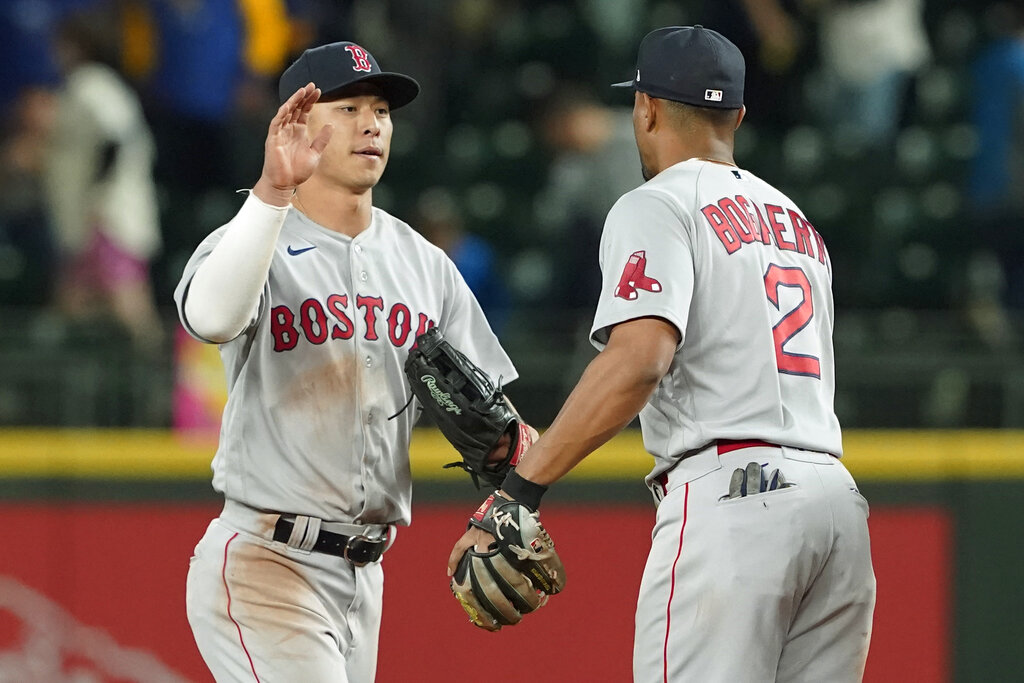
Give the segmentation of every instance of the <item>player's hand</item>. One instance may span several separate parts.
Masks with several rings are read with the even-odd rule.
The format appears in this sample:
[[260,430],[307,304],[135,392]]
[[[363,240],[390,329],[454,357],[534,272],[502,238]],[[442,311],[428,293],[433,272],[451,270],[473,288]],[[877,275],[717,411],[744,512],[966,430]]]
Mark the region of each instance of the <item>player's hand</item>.
[[[487,461],[490,463],[499,463],[504,462],[507,458],[511,447],[512,439],[511,432],[506,432],[499,440],[488,456]],[[516,461],[516,464],[521,461],[529,447],[539,439],[539,432],[530,425],[525,425],[529,433],[530,437],[519,457]]]
[[486,552],[489,545],[496,540],[492,535],[481,529],[476,527],[472,527],[465,532],[455,545],[448,560],[447,571],[447,576],[452,576],[455,571],[460,560],[467,550],[474,547],[480,552]]
[[546,604],[549,596],[560,592],[565,587],[565,571],[553,541],[533,508],[495,492],[489,496],[470,518],[470,528],[456,544],[449,558],[448,567],[449,584],[453,595],[473,624],[488,631],[498,631],[504,626],[518,624],[524,615]]
[[313,174],[330,139],[333,129],[330,123],[325,125],[310,142],[307,119],[313,106],[319,99],[321,92],[312,82],[297,91],[281,106],[270,123],[266,140],[264,162],[262,175],[254,191],[261,200],[274,205],[287,205],[296,187],[306,181]]

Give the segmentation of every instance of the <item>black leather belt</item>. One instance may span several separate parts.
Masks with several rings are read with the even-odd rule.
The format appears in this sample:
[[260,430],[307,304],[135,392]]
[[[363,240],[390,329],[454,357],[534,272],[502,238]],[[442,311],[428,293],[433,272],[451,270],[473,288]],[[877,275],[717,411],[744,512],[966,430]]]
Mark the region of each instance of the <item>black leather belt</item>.
[[[311,550],[344,558],[352,564],[359,567],[378,561],[382,555],[387,545],[387,537],[375,539],[360,535],[348,536],[321,529]],[[280,517],[275,526],[273,540],[287,543],[291,535],[294,525],[293,521]]]

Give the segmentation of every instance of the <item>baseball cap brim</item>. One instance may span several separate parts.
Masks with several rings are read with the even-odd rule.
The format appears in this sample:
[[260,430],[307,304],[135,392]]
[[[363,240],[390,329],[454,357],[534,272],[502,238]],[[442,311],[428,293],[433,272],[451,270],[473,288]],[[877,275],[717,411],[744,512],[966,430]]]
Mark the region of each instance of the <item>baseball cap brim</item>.
[[369,83],[380,87],[391,108],[396,109],[410,103],[418,96],[420,89],[418,82],[412,78],[404,75],[392,72],[375,73],[362,78],[354,79],[336,87],[325,86],[315,83],[322,91],[321,99],[330,99],[356,83]]
[[610,87],[621,88],[635,88],[635,80],[631,80],[617,83],[613,83]]

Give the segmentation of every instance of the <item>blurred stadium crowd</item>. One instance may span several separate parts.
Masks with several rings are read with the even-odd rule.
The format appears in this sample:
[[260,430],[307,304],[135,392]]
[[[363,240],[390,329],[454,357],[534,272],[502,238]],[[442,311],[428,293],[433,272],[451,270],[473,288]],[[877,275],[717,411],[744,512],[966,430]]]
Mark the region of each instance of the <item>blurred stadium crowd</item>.
[[630,122],[631,99],[607,85],[630,77],[639,38],[658,25],[701,23],[732,38],[748,56],[747,117],[737,140],[737,161],[790,194],[826,238],[834,265],[840,416],[846,427],[1024,426],[1024,356],[1021,343],[1024,279],[1024,2],[929,0],[33,0],[4,0],[0,10],[0,425],[171,426],[178,328],[170,296],[186,259],[206,233],[230,218],[259,174],[266,123],[277,107],[276,77],[305,46],[343,39],[364,43],[386,68],[412,74],[424,88],[416,104],[397,113],[392,158],[374,200],[450,252],[520,367],[516,404],[533,406],[536,421],[550,420],[590,354],[585,333],[598,288],[597,245],[604,215],[618,196],[641,182]]

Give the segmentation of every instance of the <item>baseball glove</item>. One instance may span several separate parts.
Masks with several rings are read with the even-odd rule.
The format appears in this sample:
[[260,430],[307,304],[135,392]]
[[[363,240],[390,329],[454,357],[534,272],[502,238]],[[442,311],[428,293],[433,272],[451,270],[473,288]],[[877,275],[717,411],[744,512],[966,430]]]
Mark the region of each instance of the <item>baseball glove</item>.
[[451,580],[451,590],[474,625],[489,631],[499,631],[502,626],[518,624],[524,614],[531,612],[546,604],[548,597],[561,591],[565,584],[564,567],[554,548],[554,543],[539,520],[539,514],[522,503],[505,498],[496,493],[491,495],[470,519],[470,524],[491,533],[496,539],[484,553],[471,548],[463,555]]
[[[470,474],[476,486],[480,489],[480,480],[496,488],[500,485],[508,471],[516,465],[533,440],[530,428],[513,409],[501,391],[480,368],[443,338],[436,326],[419,336],[405,363],[404,369],[413,393],[441,431],[462,457],[462,462],[450,463],[444,467],[460,467]],[[497,456],[492,455],[499,442],[507,433],[510,441],[508,452]]]

